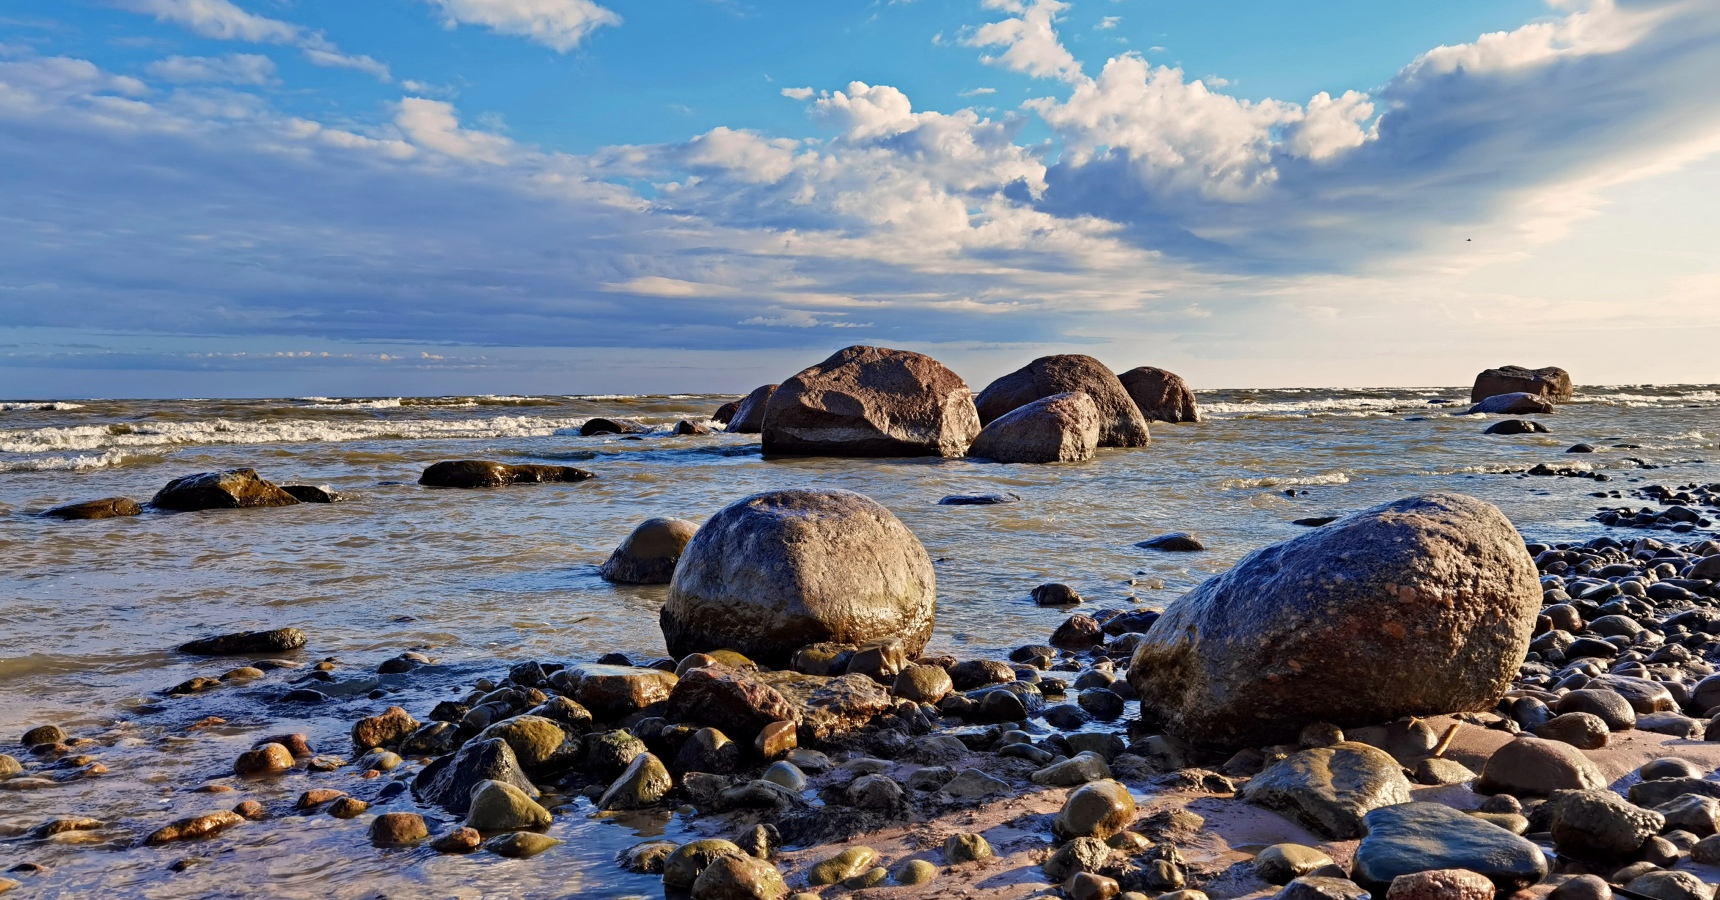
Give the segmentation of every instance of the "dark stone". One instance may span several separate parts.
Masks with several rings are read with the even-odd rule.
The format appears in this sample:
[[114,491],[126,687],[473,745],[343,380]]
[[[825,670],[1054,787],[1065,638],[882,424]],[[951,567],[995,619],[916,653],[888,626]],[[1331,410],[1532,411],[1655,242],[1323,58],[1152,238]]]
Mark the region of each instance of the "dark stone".
[[1366,834],[1356,851],[1351,875],[1359,884],[1383,894],[1396,876],[1439,869],[1463,869],[1476,872],[1490,879],[1503,896],[1540,881],[1549,873],[1546,858],[1535,844],[1489,822],[1438,803],[1414,802],[1374,809],[1364,819]]
[[302,503],[332,503],[339,502],[344,499],[342,495],[328,487],[296,484],[281,485],[281,489]]
[[953,506],[982,505],[993,505],[1020,502],[1022,498],[1016,494],[958,495],[945,496],[938,501],[938,505]]
[[437,758],[422,770],[414,780],[411,792],[422,802],[441,807],[457,815],[464,815],[469,807],[471,790],[481,781],[494,780],[517,787],[534,799],[539,796],[539,792],[522,770],[512,749],[505,740],[494,738],[486,740],[473,740],[454,754]]
[[1548,429],[1540,423],[1531,420],[1515,419],[1506,419],[1495,423],[1486,428],[1483,434],[1496,435],[1514,435],[1544,433],[1548,433]]
[[142,507],[132,499],[121,497],[112,497],[55,507],[41,514],[45,517],[67,520],[92,520],[141,515]]
[[1509,365],[1485,370],[1476,377],[1471,393],[1471,402],[1476,403],[1493,396],[1522,392],[1542,397],[1550,401],[1563,401],[1571,399],[1573,386],[1569,373],[1559,367],[1550,367],[1534,370],[1519,366]]
[[1117,377],[1146,420],[1176,423],[1191,423],[1201,421],[1194,393],[1180,376],[1159,368],[1142,366],[1122,373]]
[[762,432],[770,399],[780,385],[768,384],[756,388],[736,404],[732,417],[726,422],[726,432],[731,433],[747,433],[756,434]]
[[265,631],[257,631],[229,634],[195,640],[182,645],[178,648],[179,652],[195,655],[208,656],[285,653],[303,648],[308,640],[300,629],[289,627]]
[[649,433],[650,428],[642,423],[633,420],[593,417],[580,426],[580,436],[591,436],[615,434],[642,434]]
[[261,478],[254,469],[241,468],[225,471],[194,474],[171,481],[152,498],[151,505],[159,509],[182,511],[220,509],[274,507],[295,505],[300,501],[277,486]]
[[544,465],[512,465],[480,460],[441,461],[427,468],[420,477],[418,484],[433,487],[466,488],[482,488],[516,484],[561,483],[579,482],[594,477],[592,473],[575,467]]
[[1185,532],[1178,532],[1163,535],[1139,542],[1135,546],[1140,548],[1158,550],[1170,552],[1192,552],[1205,551],[1206,547],[1202,542]]
[[852,345],[787,380],[771,395],[762,429],[764,454],[859,457],[963,456],[981,428],[968,385],[956,374],[931,357],[909,351]]
[[1079,605],[1084,602],[1082,596],[1068,585],[1060,583],[1046,583],[1034,588],[1031,595],[1036,605],[1054,607]]

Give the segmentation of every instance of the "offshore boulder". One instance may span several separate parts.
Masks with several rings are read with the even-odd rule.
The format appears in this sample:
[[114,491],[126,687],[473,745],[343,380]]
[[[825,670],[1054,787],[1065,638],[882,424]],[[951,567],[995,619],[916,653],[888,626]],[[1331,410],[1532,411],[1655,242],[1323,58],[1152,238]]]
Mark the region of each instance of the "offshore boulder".
[[149,505],[159,509],[178,511],[294,506],[300,501],[276,485],[261,478],[255,469],[239,468],[230,470],[189,475],[173,480],[154,495]]
[[1180,376],[1159,368],[1144,366],[1119,374],[1119,380],[1146,420],[1176,423],[1195,423],[1201,420],[1194,394]]
[[1573,384],[1568,371],[1557,367],[1548,367],[1532,370],[1521,366],[1510,365],[1484,370],[1476,376],[1471,393],[1471,403],[1477,403],[1490,397],[1514,393],[1531,393],[1548,401],[1559,402],[1569,400],[1573,394]]
[[428,467],[422,474],[418,483],[425,486],[455,488],[483,488],[517,484],[566,483],[582,481],[595,477],[591,472],[573,467],[529,464],[512,465],[482,460],[441,461]]
[[1047,463],[1084,461],[1092,458],[1098,441],[1100,422],[1098,408],[1086,393],[1074,392],[1053,395],[1022,406],[991,422],[979,434],[968,451],[969,456],[1004,463]]
[[643,584],[662,584],[670,582],[676,563],[699,526],[691,521],[658,517],[648,519],[635,528],[599,569],[599,575],[609,582]]
[[762,433],[769,402],[780,385],[768,384],[756,388],[736,404],[726,423],[726,433]]
[[1262,548],[1173,603],[1144,635],[1128,671],[1128,681],[1140,696],[1144,715],[1159,718],[1170,732],[1196,743],[1227,746],[1260,745],[1294,740],[1302,727],[1323,721],[1346,727],[1424,715],[1491,709],[1509,686],[1525,655],[1540,607],[1541,594],[1536,568],[1515,528],[1495,506],[1463,494],[1435,493],[1378,505],[1288,541]]
[[1116,375],[1096,358],[1082,355],[1055,355],[1037,359],[1021,369],[996,379],[975,399],[981,422],[988,424],[1029,403],[1060,393],[1082,392],[1088,395],[1099,411],[1100,421],[1099,447],[1140,447],[1150,443],[1149,429],[1145,418]]
[[890,511],[864,495],[842,490],[788,490],[751,495],[722,509],[695,533],[676,567],[660,620],[670,656],[680,659],[691,653],[733,649],[768,667],[786,668],[797,648],[820,642],[858,644],[895,637],[903,640],[910,658],[917,657],[931,636],[936,612],[935,578],[929,556],[917,538]]
[[970,389],[960,377],[933,358],[913,352],[858,345],[844,349],[784,382],[770,398],[763,426],[763,451],[768,455],[864,457],[963,456],[981,427]]

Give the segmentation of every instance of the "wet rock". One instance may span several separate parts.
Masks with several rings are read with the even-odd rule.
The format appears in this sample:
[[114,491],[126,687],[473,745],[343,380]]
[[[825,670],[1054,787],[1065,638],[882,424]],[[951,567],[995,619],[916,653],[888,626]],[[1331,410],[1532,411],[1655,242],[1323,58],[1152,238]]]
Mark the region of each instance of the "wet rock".
[[1110,848],[1101,840],[1091,837],[1078,837],[1062,845],[1041,867],[1048,880],[1056,883],[1065,881],[1078,872],[1095,872],[1102,867],[1111,854]]
[[770,398],[762,430],[764,454],[857,457],[962,456],[981,428],[970,389],[961,378],[933,358],[914,352],[852,345],[785,381]]
[[1009,665],[995,660],[968,660],[957,664],[949,670],[955,689],[959,691],[969,691],[983,686],[1013,682],[1017,679],[1015,673]]
[[870,678],[857,675],[845,675],[812,686],[790,682],[777,684],[796,706],[800,721],[797,741],[802,744],[811,744],[862,729],[894,707],[894,701],[885,689]]
[[595,476],[591,472],[573,467],[546,465],[512,465],[480,460],[441,461],[427,468],[422,474],[418,483],[423,486],[450,488],[485,488],[516,484],[569,483],[587,480]]
[[1192,423],[1201,421],[1197,403],[1193,392],[1180,376],[1159,368],[1143,366],[1128,370],[1117,377],[1146,420],[1176,423]]
[[584,768],[588,774],[605,779],[617,777],[639,756],[647,752],[648,745],[625,729],[607,732],[593,733],[585,736],[586,751]]
[[254,469],[240,468],[226,471],[194,474],[173,480],[155,494],[150,503],[154,508],[177,511],[295,506],[299,501],[277,486],[261,478]]
[[756,755],[765,760],[775,760],[796,749],[798,744],[797,726],[795,722],[786,720],[771,723],[759,732],[753,743]]
[[508,743],[522,769],[531,774],[552,772],[574,764],[581,751],[581,746],[571,739],[561,724],[544,717],[527,714],[507,719],[489,726],[477,735],[477,740],[500,739]]
[[420,723],[401,707],[391,706],[381,714],[366,718],[354,724],[351,730],[351,737],[355,751],[363,752],[372,748],[396,746],[420,727]]
[[1660,871],[1644,874],[1631,880],[1623,887],[1635,895],[1656,900],[1714,900],[1715,888],[1689,872],[1677,871]]
[[326,486],[320,486],[297,484],[280,485],[280,489],[302,503],[333,503],[340,502],[345,498],[341,494]]
[[1442,758],[1430,758],[1419,761],[1416,765],[1414,775],[1415,783],[1423,785],[1444,785],[1465,783],[1475,778],[1475,773],[1456,761]]
[[350,797],[342,797],[333,802],[328,809],[328,814],[337,819],[351,819],[363,814],[369,809],[369,803]]
[[232,811],[244,819],[252,821],[262,821],[268,818],[266,808],[257,800],[246,800],[236,805]]
[[1251,780],[1238,794],[1241,799],[1280,813],[1322,835],[1340,840],[1356,838],[1363,833],[1362,818],[1374,809],[1410,802],[1410,785],[1398,763],[1390,755],[1367,745],[1350,742],[1300,751],[1273,765]]
[[1136,812],[1135,801],[1123,783],[1112,780],[1102,780],[1085,784],[1070,794],[1052,824],[1053,834],[1060,839],[1068,840],[1079,837],[1093,837],[1102,841],[1133,824]]
[[881,885],[888,879],[888,871],[879,865],[843,881],[842,886],[850,890],[861,890]]
[[1666,824],[1661,813],[1636,807],[1606,788],[1555,791],[1547,802],[1547,815],[1555,846],[1561,854],[1584,860],[1620,860],[1632,855]]
[[670,856],[679,847],[673,841],[663,840],[653,840],[629,847],[618,855],[618,863],[627,871],[643,874],[653,874],[660,875],[664,872],[665,864]]
[[663,883],[666,888],[685,890],[690,890],[704,871],[719,858],[745,858],[746,854],[735,844],[726,840],[706,839],[693,841],[674,850],[663,863]]
[[942,792],[952,797],[965,800],[976,800],[981,798],[1010,792],[1011,788],[1009,783],[977,769],[963,769],[942,787]]
[[296,628],[282,628],[265,631],[257,631],[229,634],[195,640],[182,645],[177,649],[183,653],[206,656],[272,654],[289,652],[303,648],[306,643],[306,637],[302,631]]
[[137,502],[120,496],[64,505],[52,508],[42,513],[44,517],[66,520],[94,520],[142,515],[142,508]]
[[1368,890],[1345,878],[1309,875],[1295,879],[1276,894],[1270,900],[1369,900],[1371,895]]
[[1495,423],[1485,429],[1484,434],[1495,435],[1514,435],[1544,433],[1548,433],[1548,429],[1542,424],[1533,420],[1515,419],[1506,419]]
[[431,842],[430,847],[437,852],[447,854],[462,854],[475,852],[482,844],[482,835],[475,829],[468,827],[460,827],[445,833]]
[[1527,736],[1521,736],[1501,747],[1488,759],[1475,786],[1478,793],[1506,793],[1515,796],[1545,796],[1560,790],[1583,790],[1606,787],[1606,779],[1590,761],[1571,745]]
[[63,817],[50,820],[29,830],[26,835],[31,839],[42,840],[62,834],[84,831],[91,831],[104,827],[104,823],[96,819],[85,817]]
[[1085,461],[1093,457],[1100,435],[1100,413],[1092,399],[1082,392],[1056,394],[1033,401],[1010,411],[991,421],[978,434],[968,451],[970,457],[1011,464],[1037,464]]
[[551,814],[518,787],[501,782],[488,780],[480,782],[473,788],[466,817],[466,824],[482,832],[492,833],[546,827],[551,823]]
[[1068,618],[1054,631],[1049,640],[1051,645],[1061,648],[1085,648],[1099,645],[1104,642],[1104,634],[1101,626],[1094,617],[1078,614]]
[[701,436],[713,434],[711,427],[701,422],[697,422],[689,420],[679,420],[674,428],[673,433],[678,436]]
[[577,679],[576,701],[602,720],[615,720],[669,698],[678,681],[675,674],[652,668],[593,664],[576,667],[572,673]]
[[938,505],[945,506],[968,506],[991,505],[1020,502],[1021,496],[1013,494],[959,495],[950,495],[943,497],[938,501]]
[[1475,872],[1461,869],[1433,870],[1401,875],[1392,881],[1385,900],[1492,900],[1495,896],[1495,886],[1489,879]]
[[1021,369],[995,380],[975,400],[981,423],[988,424],[1027,404],[1058,394],[1079,392],[1087,395],[1097,409],[1100,421],[1098,447],[1140,447],[1151,442],[1146,420],[1115,374],[1093,357],[1079,355],[1059,355],[1039,358]]
[[1068,585],[1060,583],[1047,583],[1035,587],[1031,593],[1031,598],[1036,605],[1046,607],[1056,607],[1080,605],[1084,602],[1082,596],[1073,588]]
[[1639,782],[1630,786],[1627,797],[1632,803],[1645,808],[1657,807],[1673,800],[1682,795],[1689,794],[1720,798],[1720,783],[1692,777],[1678,777]]
[[578,432],[582,436],[595,436],[615,434],[645,434],[650,432],[650,427],[639,421],[628,419],[615,419],[603,417],[593,417],[582,424]]
[[1488,397],[1476,403],[1466,413],[1475,414],[1481,413],[1514,415],[1537,414],[1545,414],[1553,412],[1553,404],[1540,397],[1527,393],[1518,392]]
[[703,772],[715,774],[730,774],[739,768],[741,756],[741,747],[716,728],[704,728],[698,730],[682,744],[674,759],[673,768],[680,772]]
[[956,866],[993,857],[993,850],[985,838],[978,833],[957,833],[946,839],[943,845],[943,853],[946,864]]
[[645,808],[661,803],[673,786],[673,780],[668,770],[654,754],[643,753],[633,758],[623,772],[598,799],[597,806],[600,810]]
[[880,858],[876,850],[865,846],[855,846],[847,849],[814,865],[808,875],[809,883],[815,886],[821,886],[837,884],[862,873],[876,866]]
[[400,745],[400,752],[407,755],[428,756],[436,756],[451,752],[454,748],[458,727],[452,723],[439,721],[425,724],[404,739]]
[[511,747],[501,739],[472,740],[454,754],[438,758],[422,770],[413,782],[412,792],[420,801],[439,806],[457,815],[464,815],[468,810],[472,791],[481,781],[492,780],[512,785],[534,799],[540,795],[521,769]]
[[1594,875],[1580,875],[1557,886],[1548,896],[1548,900],[1612,900],[1613,892],[1604,879]]
[[775,668],[785,666],[797,648],[820,641],[858,643],[895,636],[904,640],[910,657],[917,656],[928,641],[935,617],[935,581],[929,557],[918,540],[889,511],[868,498],[846,491],[789,490],[760,494],[735,502],[715,515],[695,535],[678,566],[660,617],[668,648],[673,656],[730,647]]
[[1443,869],[1464,869],[1481,874],[1506,894],[1540,881],[1548,873],[1546,857],[1534,843],[1479,819],[1439,803],[1413,802],[1376,809],[1366,814],[1365,836],[1357,848],[1351,876],[1366,888],[1383,891],[1400,875]]
[[34,748],[40,746],[61,744],[66,742],[69,738],[66,732],[58,726],[52,725],[44,725],[31,728],[22,735],[20,742],[26,748]]
[[898,868],[892,876],[897,885],[914,886],[927,884],[935,880],[938,875],[938,870],[935,865],[925,860],[917,859],[908,861]]
[[1207,548],[1202,542],[1185,532],[1177,532],[1159,536],[1140,542],[1135,545],[1140,548],[1157,550],[1169,552],[1196,552],[1203,551]]
[[[1677,711],[1678,705],[1666,685],[1652,679],[1613,674],[1604,674],[1591,680],[1588,685],[1619,694],[1629,703],[1636,714],[1642,716],[1656,713]],[[1595,628],[1607,616],[1590,623],[1590,628]],[[1637,626],[1635,621],[1626,617],[1625,621]]]
[[1030,777],[1031,782],[1044,786],[1071,786],[1109,779],[1113,776],[1103,757],[1091,752],[1081,752],[1070,758],[1034,772]]
[[1609,731],[1629,730],[1635,727],[1636,715],[1628,700],[1614,691],[1597,689],[1581,689],[1571,691],[1560,697],[1552,708],[1560,714],[1573,713],[1587,713],[1600,719]]
[[851,805],[861,809],[891,809],[902,803],[904,792],[900,785],[886,775],[880,774],[868,774],[855,779],[844,791],[844,797]]
[[649,518],[635,528],[599,569],[600,576],[611,582],[646,584],[666,584],[670,582],[675,566],[699,526],[685,519]]
[[893,692],[896,697],[919,703],[935,704],[954,691],[953,681],[946,670],[940,667],[924,665],[910,665],[896,677]]
[[561,844],[560,840],[533,832],[519,831],[492,838],[483,844],[483,849],[505,858],[528,859]]
[[1262,880],[1274,885],[1284,885],[1298,877],[1310,874],[1334,863],[1328,855],[1318,849],[1296,844],[1283,843],[1270,846],[1256,855],[1253,864],[1255,872]]
[[677,722],[712,726],[750,741],[766,727],[777,721],[794,721],[799,718],[798,711],[782,693],[747,672],[722,666],[711,666],[687,671],[668,696],[667,715]]
[[746,433],[753,434],[762,433],[770,400],[779,387],[776,383],[757,387],[744,398],[738,402],[732,416],[726,424],[726,432],[731,433]]
[[768,862],[749,856],[722,856],[715,859],[699,874],[691,889],[691,900],[783,900],[788,894],[788,889],[776,867]]
[[881,683],[892,683],[894,679],[908,664],[908,651],[905,643],[899,639],[889,638],[882,640],[868,642],[856,649],[846,668],[846,674],[863,675]]
[[1144,707],[1174,732],[1197,742],[1233,746],[1287,741],[1308,723],[1363,724],[1406,716],[1491,708],[1517,674],[1542,604],[1537,570],[1512,524],[1493,505],[1458,494],[1436,493],[1378,506],[1292,540],[1259,550],[1175,602],[1152,627],[1135,652],[1128,676]]
[[1485,370],[1476,377],[1471,393],[1471,403],[1479,402],[1487,398],[1511,393],[1528,393],[1556,403],[1571,399],[1573,386],[1568,372],[1556,366],[1533,370],[1519,366],[1511,365]]
[[1064,895],[1071,900],[1109,900],[1120,893],[1121,889],[1116,880],[1106,876],[1085,872],[1080,872],[1073,875],[1063,883]]
[[807,785],[806,775],[796,766],[792,763],[785,760],[776,762],[769,766],[760,777],[764,780],[778,784],[793,791],[803,791]]
[[1533,735],[1549,740],[1559,741],[1584,750],[1599,749],[1606,746],[1610,737],[1610,729],[1600,717],[1586,712],[1568,712],[1553,717],[1546,722],[1532,729]]
[[291,770],[295,764],[295,760],[291,752],[283,745],[276,743],[265,743],[240,755],[233,764],[233,774],[248,777],[263,777],[277,775]]
[[144,841],[148,846],[210,837],[245,821],[245,817],[233,811],[219,811],[211,813],[179,819],[153,832]]
[[1112,690],[1101,687],[1082,689],[1077,698],[1080,708],[1096,719],[1108,721],[1120,718],[1126,709],[1125,702],[1121,696]]

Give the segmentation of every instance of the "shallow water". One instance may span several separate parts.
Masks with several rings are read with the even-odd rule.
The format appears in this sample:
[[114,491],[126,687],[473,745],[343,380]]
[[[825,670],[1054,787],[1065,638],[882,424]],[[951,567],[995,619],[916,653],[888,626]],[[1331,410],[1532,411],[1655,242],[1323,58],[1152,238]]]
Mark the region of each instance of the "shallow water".
[[[27,792],[0,790],[0,869],[29,860],[52,870],[23,878],[31,896],[192,897],[625,896],[659,891],[656,879],[627,876],[609,862],[616,849],[678,822],[592,820],[586,801],[573,802],[550,832],[568,843],[530,861],[370,850],[363,823],[314,816],[243,825],[208,843],[133,849],[136,839],[175,817],[231,807],[243,797],[289,802],[314,782],[302,774],[213,796],[190,789],[229,778],[231,760],[262,735],[306,730],[322,752],[345,753],[349,723],[395,702],[422,716],[438,700],[517,659],[586,660],[616,649],[643,661],[663,654],[655,613],[665,588],[609,586],[595,568],[639,519],[666,514],[699,520],[750,492],[807,485],[866,492],[900,515],[937,561],[941,614],[932,650],[967,656],[1044,639],[1066,613],[1033,607],[1027,592],[1046,580],[1070,582],[1096,606],[1161,606],[1255,547],[1303,533],[1292,519],[1342,513],[1414,493],[1454,489],[1497,502],[1530,539],[1585,539],[1607,531],[1588,519],[1598,506],[1647,505],[1628,492],[1646,483],[1720,482],[1720,387],[1590,388],[1545,420],[1553,434],[1495,438],[1479,433],[1495,417],[1461,416],[1467,389],[1214,391],[1200,395],[1211,420],[1197,425],[1155,425],[1151,448],[1104,451],[1089,464],[1031,467],[934,460],[761,459],[756,435],[578,437],[578,426],[592,415],[639,418],[665,431],[730,399],[710,396],[45,402],[0,404],[0,753],[13,751],[24,728],[50,721],[101,743],[91,751],[110,774]],[[245,660],[189,660],[171,648],[201,634],[286,625],[301,626],[312,639],[300,660],[337,659],[336,675],[365,689],[377,663],[406,649],[422,650],[441,664],[380,686],[398,692],[379,702],[357,696],[306,710],[271,703],[302,670],[175,700],[159,692],[196,675],[217,675]],[[244,465],[277,482],[329,484],[350,498],[339,504],[61,523],[34,516],[52,505],[118,494],[144,500],[177,475]],[[451,457],[576,464],[598,474],[591,482],[469,492],[423,489],[413,482],[426,464]],[[13,835],[60,815],[90,815],[109,823],[90,844],[37,842]],[[1170,531],[1193,531],[1211,548],[1202,554],[1165,554],[1134,548],[1135,542]],[[1612,480],[1482,474],[1541,463],[1594,466]],[[937,506],[943,495],[1013,492],[1022,502],[991,506]],[[354,787],[352,773],[317,776],[314,786]],[[212,714],[228,724],[187,733],[186,726]],[[167,867],[188,855],[208,858],[180,874]],[[1578,440],[1601,448],[1592,456],[1563,453]],[[1617,489],[1625,499],[1598,500],[1590,492]]]

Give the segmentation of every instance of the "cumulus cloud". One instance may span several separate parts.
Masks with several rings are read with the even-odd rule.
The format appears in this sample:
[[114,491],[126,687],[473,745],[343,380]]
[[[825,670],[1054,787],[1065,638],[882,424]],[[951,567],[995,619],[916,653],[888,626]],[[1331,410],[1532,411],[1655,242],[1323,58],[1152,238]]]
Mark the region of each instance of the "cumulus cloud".
[[442,11],[445,23],[451,28],[461,24],[481,25],[502,34],[524,37],[562,53],[570,52],[599,27],[621,25],[621,16],[591,0],[428,0]]
[[983,7],[1012,13],[1008,18],[981,26],[962,40],[968,46],[1005,48],[1002,54],[981,56],[982,61],[1034,76],[1074,80],[1080,77],[1081,65],[1058,39],[1054,26],[1055,18],[1070,5],[1056,0],[984,0]]
[[196,83],[225,83],[249,85],[269,85],[277,82],[277,67],[268,57],[255,54],[229,54],[221,57],[202,57],[172,56],[149,65],[145,71],[152,77],[177,84]]

